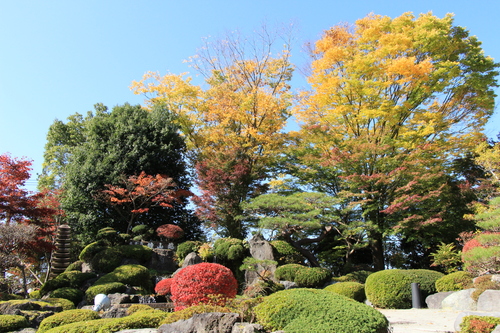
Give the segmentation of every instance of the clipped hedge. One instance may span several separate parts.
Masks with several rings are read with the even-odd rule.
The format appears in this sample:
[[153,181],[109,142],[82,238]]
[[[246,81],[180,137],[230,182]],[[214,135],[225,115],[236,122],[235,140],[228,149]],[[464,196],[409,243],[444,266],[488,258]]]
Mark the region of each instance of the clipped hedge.
[[355,271],[339,277],[332,278],[333,281],[342,282],[357,282],[363,284],[365,283],[368,276],[374,272],[363,270],[359,270],[361,271]]
[[161,321],[160,326],[164,324],[170,324],[176,322],[180,320],[186,320],[192,317],[193,315],[198,314],[216,312],[230,313],[233,312],[230,308],[215,305],[205,304],[198,304],[200,305],[195,305],[169,314],[166,318]]
[[428,270],[419,269],[413,270],[405,270],[393,269],[376,272],[368,276],[365,285],[365,290],[367,298],[375,307],[385,308],[402,309],[411,308],[411,283],[419,283],[423,300],[429,295],[436,292],[435,281],[445,275],[439,272]]
[[276,268],[274,275],[277,280],[291,281],[293,282],[298,271],[305,269],[307,269],[307,267],[299,264],[289,264],[281,266],[280,266]]
[[442,277],[437,280],[435,284],[437,292],[458,291],[467,289],[473,287],[473,280],[474,276],[470,273],[465,271],[456,271],[458,272],[451,273]]
[[325,268],[317,267],[307,267],[304,269],[300,269],[296,274],[294,281],[296,283],[301,287],[311,288],[315,288],[322,287],[327,282],[331,279],[331,274],[329,270]]
[[182,243],[177,246],[176,255],[178,262],[179,262],[183,261],[186,256],[190,253],[193,252],[197,252],[200,247],[202,243],[198,241],[187,241]]
[[76,322],[49,329],[46,333],[98,333],[103,325],[115,320],[117,320],[113,318],[107,318],[103,319],[91,320],[86,321]]
[[44,319],[42,321],[38,329],[37,333],[42,333],[47,331],[53,328],[72,323],[77,322],[99,319],[100,318],[98,313],[92,310],[86,309],[75,309],[73,310],[69,310],[58,313]]
[[364,286],[363,284],[356,282],[339,282],[328,286],[324,289],[350,298],[363,303],[366,298]]
[[80,271],[65,271],[53,279],[47,281],[40,289],[40,294],[43,296],[54,290],[61,288],[73,288],[77,289],[81,287],[85,282],[96,277],[96,274],[92,273],[83,273]]
[[257,322],[263,325],[265,329],[272,331],[283,330],[288,333],[302,333],[306,327],[308,332],[345,332],[368,333],[378,333],[387,332],[389,323],[383,314],[367,305],[357,302],[345,297],[325,290],[299,288],[281,291],[264,298],[263,302],[255,307],[255,313],[257,317]]
[[[56,306],[61,306],[63,311],[66,310],[76,309],[75,308],[75,303],[69,299],[63,298],[50,297],[50,298],[45,299],[45,301]],[[83,291],[82,293],[82,299],[83,297]]]
[[79,260],[83,261],[84,262],[90,262],[95,255],[100,252],[104,250],[108,247],[104,241],[100,240],[89,244],[80,252],[79,256]]
[[133,286],[139,286],[147,289],[151,289],[152,287],[151,277],[149,271],[146,267],[139,265],[123,265],[118,267],[111,272],[103,276],[96,281],[95,285],[103,284],[113,282],[121,282],[121,283]]
[[139,311],[127,316],[121,318],[117,318],[109,322],[103,323],[98,333],[112,333],[117,332],[123,330],[159,327],[161,322],[170,314],[160,310],[154,310],[152,311]]
[[[141,264],[148,262],[152,255],[153,251],[146,246],[140,245],[122,245],[110,247],[97,245],[89,251],[89,253],[85,255],[86,261],[90,263],[93,269],[99,272],[105,273],[109,273],[122,264],[124,258],[137,260]],[[85,249],[81,252],[84,253]]]
[[29,325],[29,323],[25,317],[20,315],[0,315],[0,332],[2,333],[6,332],[10,332],[30,326]]
[[113,282],[109,283],[102,284],[96,285],[94,285],[88,288],[85,293],[85,298],[88,304],[93,304],[94,299],[96,295],[100,294],[104,294],[123,293],[127,290],[127,288],[125,284],[118,282]]
[[65,288],[60,288],[55,290],[50,293],[50,297],[52,298],[56,298],[65,299],[70,301],[74,304],[72,305],[77,305],[82,301],[84,296],[84,292],[79,289],[72,288],[68,287],[63,287]]

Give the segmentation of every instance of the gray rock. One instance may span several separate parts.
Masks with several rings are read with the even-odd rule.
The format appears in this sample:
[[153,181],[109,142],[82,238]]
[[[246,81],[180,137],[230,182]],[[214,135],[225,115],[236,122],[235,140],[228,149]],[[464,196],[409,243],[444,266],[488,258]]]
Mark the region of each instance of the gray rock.
[[298,288],[298,286],[295,282],[289,281],[279,281],[279,283],[283,285],[286,291],[286,289],[289,289]]
[[85,273],[93,272],[93,270],[90,264],[85,262],[82,265],[82,272]]
[[100,313],[101,318],[121,318],[127,316],[127,308],[121,307],[120,308],[119,304],[115,304],[101,314]]
[[184,268],[190,265],[201,263],[202,261],[201,257],[196,253],[194,252],[190,252],[185,258],[183,262],[182,268]]
[[33,328],[25,328],[20,330],[12,332],[10,333],[36,333],[37,329]]
[[500,311],[500,290],[485,290],[479,297],[477,303],[477,311]]
[[107,295],[111,302],[111,304],[115,304],[132,303],[130,297],[130,295],[123,293],[116,293],[112,294],[109,294]]
[[472,292],[476,289],[473,288],[464,290],[454,292],[448,296],[443,299],[441,304],[443,309],[459,310],[468,311],[475,311],[477,308],[477,302],[472,299],[471,296]]
[[115,332],[118,333],[156,333],[159,331],[155,328],[137,328],[139,329],[131,330],[126,330]]
[[450,292],[441,292],[429,295],[425,300],[425,304],[426,303],[428,308],[431,309],[441,309],[442,305],[442,301],[448,296],[455,292],[452,291],[448,291]]
[[175,251],[168,249],[164,249],[154,248],[151,259],[147,265],[148,268],[158,271],[167,271],[172,272],[176,270],[178,266],[174,258]]
[[454,324],[454,328],[456,332],[460,332],[461,330],[460,325],[464,317],[472,315],[477,316],[485,316],[496,317],[500,317],[500,312],[482,312],[470,311],[466,311],[458,314],[457,318],[455,320]]
[[500,333],[500,325],[497,325],[493,331],[490,333]]
[[[252,257],[258,260],[274,260],[273,249],[269,242],[264,239],[261,234],[256,234],[248,241],[250,250],[250,253]],[[252,271],[245,271],[245,285],[249,286],[256,282],[259,277],[257,273]],[[272,277],[276,269],[275,266],[267,267]],[[259,265],[258,272],[260,273],[265,269]]]
[[164,324],[158,329],[158,333],[196,333],[200,332],[207,333],[231,333],[234,325],[240,316],[235,313],[222,313],[216,312],[212,313],[195,314],[192,318],[185,320],[181,320],[171,324]]
[[233,326],[232,331],[231,333],[249,333],[266,332],[263,327],[263,326],[259,324],[249,323],[244,322],[242,323],[237,323]]
[[500,282],[500,274],[495,274],[491,275],[491,281],[496,282]]

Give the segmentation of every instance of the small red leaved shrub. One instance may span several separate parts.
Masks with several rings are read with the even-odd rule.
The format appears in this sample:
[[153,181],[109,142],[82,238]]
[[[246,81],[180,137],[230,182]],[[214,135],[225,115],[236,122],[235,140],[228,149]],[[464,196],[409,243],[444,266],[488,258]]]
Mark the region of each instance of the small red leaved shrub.
[[172,224],[166,224],[159,226],[156,230],[157,234],[170,240],[175,240],[180,238],[183,237],[184,233],[183,229],[176,225]]
[[173,300],[176,312],[187,307],[201,303],[224,306],[227,299],[236,297],[237,291],[237,282],[233,274],[230,269],[222,265],[213,263],[199,263],[201,264],[191,265],[184,268],[174,275],[171,287],[172,300]]
[[167,278],[160,281],[156,284],[155,289],[156,294],[164,296],[164,295],[171,294],[171,287],[173,280],[173,278]]

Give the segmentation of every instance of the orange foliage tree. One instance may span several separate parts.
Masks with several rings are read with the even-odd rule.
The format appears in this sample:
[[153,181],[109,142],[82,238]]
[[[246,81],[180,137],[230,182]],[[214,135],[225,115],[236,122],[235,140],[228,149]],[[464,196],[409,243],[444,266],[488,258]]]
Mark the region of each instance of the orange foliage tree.
[[155,207],[172,208],[175,203],[181,203],[183,199],[193,195],[190,191],[178,188],[173,179],[159,174],[155,176],[149,175],[142,171],[138,176],[133,175],[128,177],[124,176],[122,178],[123,187],[107,184],[105,185],[106,189],[101,191],[99,198],[102,200],[111,204],[127,223],[126,232],[130,232],[137,219],[138,215],[147,213],[151,208]]

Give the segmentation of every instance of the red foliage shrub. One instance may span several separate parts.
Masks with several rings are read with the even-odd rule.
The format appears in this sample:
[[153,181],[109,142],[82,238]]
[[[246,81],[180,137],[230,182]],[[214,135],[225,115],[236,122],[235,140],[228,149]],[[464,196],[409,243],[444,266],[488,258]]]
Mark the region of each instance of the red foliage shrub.
[[488,333],[492,332],[496,325],[480,319],[472,319],[470,322],[470,329],[472,332],[483,333]]
[[163,295],[171,294],[171,287],[173,280],[173,278],[167,278],[158,282],[155,287],[155,293],[159,295]]
[[156,230],[158,236],[162,236],[170,240],[175,240],[180,238],[183,237],[184,233],[183,229],[176,225],[172,224],[166,224],[159,226]]
[[463,247],[462,252],[467,252],[472,249],[478,247],[482,246],[477,239],[473,238],[466,242]]
[[228,298],[235,298],[237,291],[237,282],[233,274],[230,269],[219,264],[211,263],[199,263],[201,264],[191,265],[186,267],[181,270],[174,276],[171,288],[172,299],[175,306],[175,311],[181,310],[187,307],[201,303],[224,306]]

